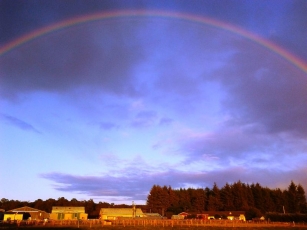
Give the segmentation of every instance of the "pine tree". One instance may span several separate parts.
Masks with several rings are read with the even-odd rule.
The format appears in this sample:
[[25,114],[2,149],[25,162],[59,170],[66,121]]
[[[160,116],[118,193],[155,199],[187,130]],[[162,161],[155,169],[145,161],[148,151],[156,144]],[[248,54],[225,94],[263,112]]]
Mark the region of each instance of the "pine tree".
[[222,189],[221,188],[220,194],[222,205],[223,203],[223,208],[221,208],[225,211],[229,211],[234,210],[233,199],[233,195],[231,186],[227,183],[226,184]]
[[191,199],[189,194],[187,190],[185,189],[180,189],[179,192],[179,205],[182,211],[189,211],[191,208]]
[[297,200],[298,212],[301,213],[307,213],[307,205],[305,192],[303,187],[299,184],[297,187]]
[[161,202],[159,198],[159,191],[161,188],[161,187],[157,185],[153,185],[147,198],[147,205],[150,210],[150,212],[158,212],[158,209],[160,205],[161,207]]
[[247,203],[249,208],[253,208],[255,204],[254,203],[254,199],[251,187],[249,187],[251,186],[247,184],[246,186],[245,184],[245,189],[246,193]]
[[147,204],[151,211],[158,212],[163,216],[164,216],[165,212],[170,205],[170,201],[169,196],[168,189],[165,185],[162,189],[162,187],[158,185],[154,185],[151,190],[150,193],[147,198]]
[[275,206],[271,197],[270,189],[268,188],[263,188],[262,191],[262,196],[264,200],[263,201],[263,208],[265,211],[266,212],[274,212],[275,208]]
[[251,185],[251,189],[253,194],[255,207],[256,208],[262,212],[263,213],[265,213],[263,202],[262,187],[258,184],[260,183],[256,183]]
[[279,188],[277,189],[271,190],[271,197],[274,204],[274,212],[281,213],[283,213],[284,210],[283,209],[285,205],[285,201],[283,192]]
[[180,212],[179,205],[179,198],[177,192],[177,190],[174,191],[169,185],[168,189],[169,201],[169,206],[168,211],[173,212],[171,213],[176,214]]
[[205,208],[205,204],[206,200],[205,192],[204,190],[199,188],[199,189],[194,190],[193,195],[194,193],[191,203],[192,207],[194,207],[195,211],[199,213],[201,213],[203,212]]
[[220,190],[217,185],[218,184],[214,183],[213,188],[210,192],[208,200],[208,207],[207,207],[209,211],[220,211],[223,207],[220,196]]
[[239,211],[242,210],[248,210],[247,194],[245,190],[243,189],[245,188],[241,182],[240,180],[232,185],[232,189],[234,205],[235,210]]
[[292,181],[291,181],[290,185],[289,185],[287,193],[288,203],[288,212],[293,213],[297,213],[299,210],[298,202],[297,197],[297,188],[296,184]]

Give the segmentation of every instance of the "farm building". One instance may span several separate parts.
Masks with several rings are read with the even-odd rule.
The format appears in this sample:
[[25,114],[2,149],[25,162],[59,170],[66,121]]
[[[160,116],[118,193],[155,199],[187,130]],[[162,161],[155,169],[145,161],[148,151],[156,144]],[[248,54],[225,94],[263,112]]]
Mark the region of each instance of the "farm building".
[[49,213],[46,212],[38,209],[32,208],[27,206],[23,206],[25,207],[22,207],[10,210],[7,212],[10,212],[18,214],[23,214],[22,220],[23,219],[40,220],[46,219],[49,218]]
[[54,206],[53,208],[52,206],[52,211],[50,215],[50,219],[57,220],[65,220],[82,219],[87,219],[88,214],[86,213],[85,212],[85,208],[83,207],[70,207]]
[[245,212],[243,211],[206,211],[202,214],[206,214],[208,215],[208,219],[220,219],[237,220],[241,220],[246,221],[245,214]]
[[9,212],[1,212],[0,215],[0,220],[3,221],[1,220],[5,221],[9,221],[22,220],[23,218],[23,214],[19,213]]
[[144,213],[143,212],[140,208],[101,208],[100,213],[100,218],[104,220],[114,220],[118,218],[130,218],[141,217],[145,217]]
[[182,212],[176,215],[172,215],[171,218],[172,219],[183,219],[187,218],[188,214],[189,216],[190,214],[186,212]]
[[158,213],[144,213],[144,217],[146,218],[155,219],[163,219],[163,217]]
[[184,217],[182,218],[184,219],[185,218],[190,214],[186,212],[182,212],[177,215]]
[[172,214],[171,219],[183,219],[186,218],[182,215],[173,215]]

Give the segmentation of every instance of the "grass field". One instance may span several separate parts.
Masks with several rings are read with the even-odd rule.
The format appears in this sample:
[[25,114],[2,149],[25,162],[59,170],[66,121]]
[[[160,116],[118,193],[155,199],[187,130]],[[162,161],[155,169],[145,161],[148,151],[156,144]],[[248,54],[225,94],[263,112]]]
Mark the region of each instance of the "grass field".
[[246,226],[234,227],[228,226],[230,227],[220,226],[172,226],[174,227],[169,226],[165,227],[159,226],[111,226],[113,225],[105,226],[98,226],[100,225],[92,226],[79,226],[79,228],[76,226],[23,226],[19,226],[12,224],[8,225],[0,224],[0,229],[15,230],[13,229],[24,230],[30,229],[41,230],[99,230],[97,229],[106,230],[160,230],[158,229],[167,230],[255,230],[253,229],[260,230],[283,230],[287,229],[300,230],[307,230],[307,225],[303,226],[289,226],[291,225],[281,227],[273,226]]
[[287,229],[300,230],[306,230],[307,228],[305,227],[295,227],[291,226],[283,227],[233,227],[201,226],[197,226],[199,227],[193,226],[189,227],[189,226],[180,227],[180,226],[169,227],[165,227],[157,226],[156,227],[150,226],[116,226],[105,226],[85,227],[79,227],[81,228],[73,227],[61,227],[57,226],[53,227],[31,226],[24,226],[20,227],[16,226],[1,226],[0,224],[0,229],[5,229],[12,230],[16,229],[21,230],[33,229],[38,230],[99,230],[97,229],[106,230],[121,230],[119,229],[126,230],[156,230],[160,229],[167,230],[252,230],[256,229],[263,230],[283,230]]
[[83,221],[77,221],[67,220],[65,221],[51,221],[46,223],[42,221],[35,221],[27,222],[29,221],[15,222],[0,222],[0,230],[4,229],[11,230],[17,229],[22,230],[32,229],[39,230],[115,230],[160,230],[158,229],[167,230],[252,230],[256,229],[279,230],[291,229],[296,230],[307,230],[307,223],[296,223],[274,222],[264,222],[258,223],[237,221],[239,222],[231,221],[208,221],[186,220],[179,221],[165,220],[132,220],[110,221],[89,220]]

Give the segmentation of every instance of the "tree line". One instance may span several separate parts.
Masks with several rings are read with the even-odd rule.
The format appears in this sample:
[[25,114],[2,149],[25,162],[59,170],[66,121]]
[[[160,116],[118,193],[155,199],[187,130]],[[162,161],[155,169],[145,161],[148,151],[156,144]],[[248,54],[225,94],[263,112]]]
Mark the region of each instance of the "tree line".
[[[292,180],[287,189],[270,189],[266,187],[262,187],[259,183],[249,185],[239,181],[232,184],[226,183],[223,187],[219,188],[215,182],[212,188],[186,188],[174,189],[168,186],[153,185],[148,195],[146,205],[136,205],[145,212],[155,212],[159,213],[163,216],[169,217],[174,214],[177,214],[184,211],[193,214],[198,214],[207,211],[245,211],[247,219],[263,216],[266,213],[278,213],[287,214],[291,213],[302,214],[307,214],[307,205],[305,192],[303,188],[300,184],[296,185]],[[113,203],[102,202],[96,203],[91,199],[80,201],[74,198],[70,200],[61,197],[56,200],[51,198],[46,200],[38,199],[33,202],[27,201],[10,200],[3,198],[0,201],[0,209],[9,210],[21,207],[26,206],[45,211],[51,214],[52,206],[80,206],[85,207],[85,211],[90,219],[99,217],[99,212],[101,208],[127,208],[133,206],[125,204],[117,205]]]
[[173,214],[177,214],[181,212],[195,213],[201,213],[205,211],[245,211],[248,219],[261,216],[267,213],[303,213],[307,214],[307,207],[305,191],[300,184],[296,185],[292,180],[287,189],[283,190],[279,189],[271,189],[266,187],[262,187],[259,183],[249,185],[239,181],[232,184],[227,183],[220,189],[215,182],[212,188],[201,188],[173,189],[169,186],[164,186],[154,185],[151,189],[147,199],[147,209],[153,212],[158,212],[163,215],[169,216]]
[[63,197],[59,197],[61,198],[55,199],[50,198],[44,201],[42,199],[38,199],[33,202],[28,201],[10,200],[3,198],[0,201],[0,209],[3,209],[7,211],[17,208],[26,206],[44,211],[48,213],[51,213],[53,205],[54,206],[66,206],[85,207],[85,211],[88,215],[88,218],[97,218],[99,217],[99,213],[101,208],[111,208],[116,207],[120,208],[131,207],[131,204],[130,206],[125,204],[116,205],[113,203],[102,202],[96,203],[91,199],[87,200],[79,201],[78,200],[74,198],[70,200],[68,200]]

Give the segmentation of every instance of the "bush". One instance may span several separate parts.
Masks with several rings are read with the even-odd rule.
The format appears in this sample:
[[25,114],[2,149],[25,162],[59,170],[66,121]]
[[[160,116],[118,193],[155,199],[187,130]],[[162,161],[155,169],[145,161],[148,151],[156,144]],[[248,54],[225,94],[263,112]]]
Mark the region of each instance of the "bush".
[[263,217],[263,215],[259,209],[255,208],[250,208],[245,214],[246,220],[251,220],[255,218],[260,218],[262,215]]
[[301,214],[289,213],[285,214],[277,213],[268,213],[264,216],[266,216],[266,219],[271,221],[278,222],[307,222],[307,214]]

